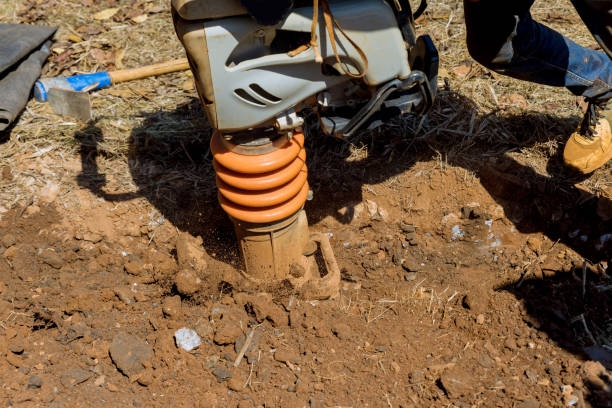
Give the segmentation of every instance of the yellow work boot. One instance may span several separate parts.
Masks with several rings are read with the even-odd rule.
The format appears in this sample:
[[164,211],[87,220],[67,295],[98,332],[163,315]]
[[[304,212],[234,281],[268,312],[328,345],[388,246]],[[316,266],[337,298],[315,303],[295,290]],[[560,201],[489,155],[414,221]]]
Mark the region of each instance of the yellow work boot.
[[587,110],[583,119],[577,131],[572,134],[565,146],[563,157],[564,157],[564,163],[569,167],[581,173],[586,174],[590,173],[602,166],[612,158],[612,131],[611,127],[612,119],[612,101],[607,101],[600,104],[589,102]]

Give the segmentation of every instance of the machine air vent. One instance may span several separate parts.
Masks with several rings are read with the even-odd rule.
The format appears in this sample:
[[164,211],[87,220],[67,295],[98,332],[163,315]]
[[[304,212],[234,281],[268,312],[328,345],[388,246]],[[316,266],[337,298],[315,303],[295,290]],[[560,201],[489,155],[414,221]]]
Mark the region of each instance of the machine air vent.
[[265,100],[271,103],[277,103],[281,101],[282,99],[270,93],[264,89],[259,85],[255,83],[250,83],[249,88],[259,96]]
[[249,94],[248,92],[241,88],[238,88],[234,90],[234,94],[240,99],[244,102],[258,106],[263,107],[267,105]]

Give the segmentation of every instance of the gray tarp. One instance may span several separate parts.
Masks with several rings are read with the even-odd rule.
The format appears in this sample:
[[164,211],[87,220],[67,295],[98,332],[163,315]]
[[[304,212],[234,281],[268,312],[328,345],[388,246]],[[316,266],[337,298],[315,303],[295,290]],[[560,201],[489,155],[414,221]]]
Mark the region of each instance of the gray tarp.
[[25,107],[33,85],[40,75],[42,66],[50,51],[50,43],[49,39],[55,32],[57,28],[41,26],[17,24],[0,24],[0,131],[5,130]]

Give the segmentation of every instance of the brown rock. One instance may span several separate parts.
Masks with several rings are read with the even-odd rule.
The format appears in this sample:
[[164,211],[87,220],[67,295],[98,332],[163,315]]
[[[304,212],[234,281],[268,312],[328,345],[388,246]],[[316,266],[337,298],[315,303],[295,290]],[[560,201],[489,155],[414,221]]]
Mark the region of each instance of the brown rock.
[[458,369],[454,369],[447,372],[441,376],[440,381],[449,398],[457,398],[468,394],[474,390],[472,380],[467,372]]
[[23,360],[19,355],[18,355],[11,353],[9,353],[6,357],[6,361],[13,366],[17,368],[19,368],[24,365]]
[[82,383],[86,381],[94,375],[89,371],[83,369],[77,368],[78,369],[73,369],[65,371],[60,375],[60,380],[63,386],[68,388]]
[[51,182],[47,182],[46,186],[42,188],[39,194],[39,201],[45,203],[49,204],[53,202],[57,197],[59,193],[59,185],[55,183]]
[[201,280],[193,270],[189,269],[183,269],[178,272],[175,278],[175,284],[178,292],[186,296],[192,295],[200,289],[202,282]]
[[116,367],[124,374],[129,377],[133,376],[142,372],[148,365],[150,368],[150,362],[153,357],[153,351],[152,347],[139,338],[121,331],[114,338],[109,348],[109,353],[112,360]]
[[11,340],[8,347],[11,352],[15,354],[22,354],[24,351],[24,345],[22,340],[18,337],[16,338]]
[[153,374],[153,370],[151,369],[146,369],[146,370],[139,374],[137,380],[138,383],[143,386],[148,386],[152,384],[154,379]]
[[275,352],[274,357],[275,360],[280,362],[287,363],[287,362],[295,364],[299,364],[301,360],[300,356],[298,352],[292,349],[284,348],[280,348]]
[[214,330],[210,323],[207,321],[201,321],[196,325],[195,330],[199,337],[203,339],[208,339],[212,340],[214,336]]
[[219,383],[221,383],[230,379],[231,379],[233,374],[232,371],[226,369],[221,367],[219,367],[212,371],[213,374],[216,378]]
[[213,407],[213,408],[218,406],[218,401],[217,397],[214,393],[210,392],[205,392],[202,396],[201,402],[200,407]]
[[176,244],[177,257],[180,269],[192,268],[194,270],[199,274],[205,271],[207,267],[207,264],[205,260],[206,254],[202,247],[203,242],[201,237],[196,238],[185,232],[182,232],[178,237]]
[[243,299],[246,309],[255,315],[256,321],[261,322],[267,319],[270,320],[275,327],[281,327],[288,326],[289,322],[289,317],[282,307],[273,302],[271,294],[267,293],[258,293],[260,294],[247,296]]
[[174,296],[170,297],[163,298],[162,304],[162,308],[164,315],[170,318],[175,318],[180,316],[182,312],[181,301],[180,296]]
[[8,248],[16,244],[16,239],[15,235],[10,233],[7,233],[0,237],[0,244],[6,248]]
[[45,249],[40,255],[41,261],[51,266],[56,269],[60,269],[65,263],[64,259],[55,251],[51,249]]
[[[256,329],[250,342],[245,353],[247,355],[253,353],[257,350],[262,337],[260,331]],[[237,354],[240,352],[245,343],[247,338],[247,334],[243,334],[237,338],[234,344],[234,350]]]
[[540,403],[536,400],[532,398],[528,398],[517,405],[517,408],[538,408],[540,407]]
[[[94,235],[102,236],[108,240],[114,240],[116,237],[116,232],[113,224],[111,218],[107,214],[109,213],[102,208],[98,208],[93,210],[89,213],[89,216],[85,218],[84,223],[86,230],[90,233]],[[96,241],[90,241],[93,242],[98,242]]]
[[131,290],[130,287],[124,286],[120,287],[118,287],[113,290],[115,294],[121,301],[127,305],[130,305],[134,303],[134,294]]
[[509,337],[505,340],[504,345],[504,347],[512,351],[516,350],[518,347],[516,342],[513,337]]
[[128,274],[137,276],[142,274],[143,270],[143,267],[140,262],[136,261],[129,261],[124,264],[124,268],[125,270]]
[[18,247],[16,246],[12,246],[2,253],[2,257],[6,258],[7,259],[12,259],[16,256],[18,251]]
[[153,241],[159,246],[163,246],[165,244],[172,244],[174,240],[176,240],[177,235],[175,226],[170,225],[167,221],[162,224],[155,229],[155,233],[153,237]]
[[29,218],[39,214],[41,210],[39,206],[37,205],[29,205],[23,215],[24,218]]
[[228,382],[228,387],[230,390],[238,392],[243,390],[245,385],[245,380],[241,378],[237,377],[232,377]]
[[337,323],[332,326],[332,331],[339,339],[344,340],[352,338],[354,334],[352,330],[347,324],[343,323]]
[[220,345],[233,344],[237,338],[243,334],[242,330],[238,322],[233,319],[229,319],[225,318],[220,322],[215,331],[214,338],[214,342]]
[[253,403],[250,400],[246,399],[242,399],[238,404],[238,408],[249,408],[253,407]]
[[486,312],[488,304],[488,298],[484,290],[478,290],[474,289],[463,298],[463,306],[475,313],[476,315]]
[[529,236],[527,240],[527,245],[534,253],[539,254],[541,253],[542,247],[542,240],[534,236]]

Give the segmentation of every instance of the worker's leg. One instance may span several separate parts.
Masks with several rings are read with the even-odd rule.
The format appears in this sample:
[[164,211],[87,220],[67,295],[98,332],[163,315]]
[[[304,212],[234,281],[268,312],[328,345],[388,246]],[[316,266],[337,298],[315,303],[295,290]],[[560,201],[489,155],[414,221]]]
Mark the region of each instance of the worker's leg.
[[[564,86],[577,95],[584,95],[593,99],[608,99],[612,94],[612,65],[609,58],[603,53],[582,47],[559,33],[533,20],[529,11],[534,0],[501,1],[497,0],[464,0],[468,47],[471,54],[478,62],[497,72],[517,78],[552,86]],[[573,0],[583,2],[588,0]]]
[[585,24],[589,29],[604,51],[612,58],[612,0],[571,0]]
[[[534,21],[529,11],[534,0],[501,1],[497,0],[464,0],[468,47],[473,57],[482,64],[495,71],[516,78],[553,86],[565,86],[575,94],[584,96],[589,103],[588,110],[577,131],[572,134],[566,143],[563,154],[565,165],[586,174],[602,166],[612,158],[612,63],[606,54],[582,47],[553,30]],[[598,40],[609,49],[611,44],[607,42],[611,34],[607,29],[611,16],[608,12],[611,0],[572,0],[583,19]]]

